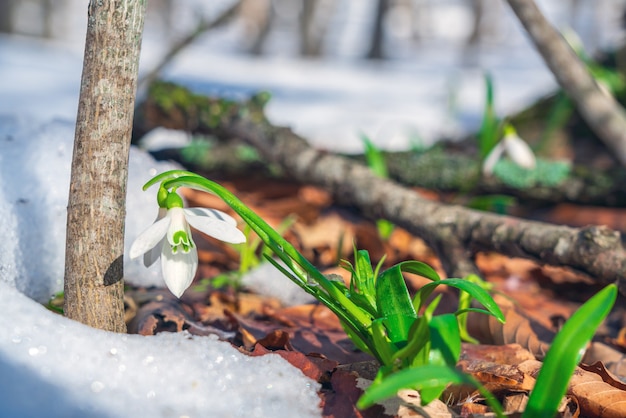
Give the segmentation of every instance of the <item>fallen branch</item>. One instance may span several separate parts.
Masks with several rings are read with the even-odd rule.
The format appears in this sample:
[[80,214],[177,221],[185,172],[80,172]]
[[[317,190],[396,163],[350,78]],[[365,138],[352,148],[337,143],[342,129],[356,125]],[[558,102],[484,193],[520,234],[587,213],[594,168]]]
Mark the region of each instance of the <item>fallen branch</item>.
[[619,282],[620,290],[626,295],[626,286],[621,277],[626,268],[626,252],[622,246],[619,232],[600,226],[573,228],[471,210],[460,206],[442,204],[425,199],[415,192],[392,181],[377,177],[366,167],[346,158],[311,148],[306,141],[286,128],[277,128],[241,119],[233,122],[230,133],[252,144],[269,160],[277,163],[289,173],[291,178],[303,182],[316,184],[331,192],[339,203],[358,207],[364,214],[374,219],[384,218],[422,238],[437,252],[447,273],[452,276],[467,272],[466,258],[479,251],[494,251],[508,256],[532,259],[540,263],[571,268],[588,275],[601,283]]
[[[447,191],[461,191],[467,195],[502,194],[516,197],[523,201],[544,204],[567,202],[591,205],[618,207],[626,207],[626,170],[619,165],[599,170],[590,169],[588,165],[572,165],[570,172],[562,179],[557,181],[539,177],[531,184],[522,186],[508,183],[496,176],[482,177],[479,159],[469,150],[458,151],[458,143],[453,150],[445,146],[436,146],[421,152],[384,152],[390,176],[404,185]],[[249,114],[256,123],[266,123],[263,112],[261,97],[254,96],[246,102],[236,102],[194,94],[186,88],[172,83],[157,82],[152,84],[145,99],[136,112],[134,131],[135,140],[156,127],[187,130],[207,136],[206,152],[183,152],[179,149],[162,150],[158,153],[160,158],[180,160],[193,169],[233,174],[257,173],[266,166],[265,162],[245,150],[241,142],[229,140],[229,134],[222,129],[240,114]],[[349,158],[364,162],[364,156],[354,155]],[[521,180],[515,176],[517,184]]]
[[[476,271],[470,258],[478,251],[495,251],[507,256],[529,258],[543,264],[569,267],[586,274],[603,283],[619,281],[621,291],[626,294],[626,285],[622,284],[621,276],[626,266],[626,252],[622,246],[619,232],[600,226],[573,228],[471,210],[460,206],[446,205],[424,199],[412,190],[393,181],[376,177],[367,167],[351,159],[311,148],[305,140],[286,128],[274,127],[265,120],[258,103],[220,105],[218,101],[194,95],[179,86],[161,84],[153,87],[153,92],[138,110],[135,131],[140,133],[159,125],[227,138],[239,138],[256,147],[267,161],[275,162],[286,171],[292,179],[322,186],[332,193],[339,203],[358,207],[365,214],[373,219],[384,218],[422,238],[437,252],[448,275],[457,277]],[[179,102],[174,103],[169,99],[172,87]],[[201,110],[210,108],[224,109],[216,114]],[[183,90],[190,96],[184,99]]]
[[[481,168],[477,156],[451,153],[444,147],[435,147],[422,152],[384,152],[390,177],[404,185],[449,192],[460,192],[467,197],[491,195],[504,195],[518,198],[521,202],[541,205],[567,202],[578,204],[608,207],[626,207],[626,171],[621,165],[603,170],[591,170],[584,166],[574,165],[567,177],[553,185],[535,184],[527,186],[512,186],[495,176],[487,177],[481,176]],[[164,149],[152,152],[157,159],[171,159],[179,161],[191,169],[205,172],[244,176],[253,173],[268,171],[266,163],[254,155],[247,157],[244,153],[244,145],[235,141],[218,141],[208,137],[206,141],[207,152],[190,153],[180,148]],[[359,162],[365,162],[364,155],[348,155],[350,159]]]
[[544,60],[563,89],[575,103],[581,115],[589,126],[615,155],[622,165],[626,165],[626,112],[614,99],[611,95],[602,91],[583,63],[563,38],[550,24],[545,18],[533,0],[508,0],[509,4],[527,31]]

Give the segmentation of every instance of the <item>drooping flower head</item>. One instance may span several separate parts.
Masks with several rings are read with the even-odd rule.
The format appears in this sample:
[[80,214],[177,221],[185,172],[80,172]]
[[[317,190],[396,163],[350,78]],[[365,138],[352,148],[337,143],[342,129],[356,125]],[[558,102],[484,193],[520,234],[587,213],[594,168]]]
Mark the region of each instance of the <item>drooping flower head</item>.
[[482,169],[484,175],[491,175],[493,172],[497,163],[504,155],[508,156],[511,160],[519,166],[526,169],[531,170],[536,167],[536,161],[534,153],[529,146],[517,133],[514,127],[507,123],[504,127],[504,135],[501,141],[497,143],[495,147],[491,151],[484,160]]
[[164,188],[160,187],[157,198],[159,205],[159,213],[155,222],[138,236],[132,244],[129,255],[132,260],[144,254],[144,264],[148,267],[160,257],[163,275],[166,285],[175,296],[180,297],[191,284],[197,271],[198,263],[198,255],[196,246],[193,240],[190,227],[222,241],[235,244],[245,242],[245,235],[236,227],[237,221],[227,214],[218,210],[203,208],[183,208],[183,200],[175,191],[168,191]]

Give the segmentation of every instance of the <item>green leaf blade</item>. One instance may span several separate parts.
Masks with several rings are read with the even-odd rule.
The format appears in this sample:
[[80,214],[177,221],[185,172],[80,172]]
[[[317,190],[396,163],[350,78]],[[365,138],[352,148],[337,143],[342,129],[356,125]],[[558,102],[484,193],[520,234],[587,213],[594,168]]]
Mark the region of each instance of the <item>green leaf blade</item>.
[[445,388],[448,384],[459,384],[467,382],[467,378],[460,372],[453,368],[447,366],[435,365],[429,365],[421,367],[406,369],[393,374],[378,383],[371,385],[357,402],[357,407],[363,409],[368,407],[379,401],[395,396],[399,390],[409,388],[420,390],[443,387]]
[[415,311],[399,265],[396,265],[381,273],[376,283],[376,299],[378,314],[379,317],[385,320],[389,337],[394,344],[405,344],[408,338],[409,331],[413,322],[417,316]]
[[584,349],[595,333],[597,328],[610,312],[617,297],[617,287],[614,283],[607,286],[582,305],[570,318],[556,336],[544,359],[544,363],[537,377],[537,381],[532,391],[523,417],[528,418],[532,417],[544,418],[553,417],[563,396],[565,395],[570,378],[579,362]]

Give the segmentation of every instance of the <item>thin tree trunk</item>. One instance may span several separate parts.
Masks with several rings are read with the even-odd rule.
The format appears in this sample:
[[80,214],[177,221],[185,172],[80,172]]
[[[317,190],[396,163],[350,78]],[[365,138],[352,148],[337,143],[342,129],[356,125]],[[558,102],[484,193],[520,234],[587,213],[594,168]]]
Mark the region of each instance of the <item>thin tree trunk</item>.
[[13,0],[5,0],[0,2],[0,33],[13,33],[13,21],[12,23],[14,5]]
[[126,187],[130,141],[137,81],[139,57],[146,5],[144,0],[93,0],[89,3],[87,33],[72,166],[68,210],[65,270],[65,313],[68,317],[94,327],[117,332],[125,332],[123,297],[123,253]]
[[384,18],[390,4],[389,0],[378,0],[377,5],[376,12],[369,51],[367,55],[368,59],[384,59]]
[[545,18],[533,0],[508,0],[509,4],[527,31],[539,52],[562,88],[575,103],[581,115],[589,126],[615,155],[622,164],[626,166],[626,112],[611,96],[603,92],[582,62],[563,38]]

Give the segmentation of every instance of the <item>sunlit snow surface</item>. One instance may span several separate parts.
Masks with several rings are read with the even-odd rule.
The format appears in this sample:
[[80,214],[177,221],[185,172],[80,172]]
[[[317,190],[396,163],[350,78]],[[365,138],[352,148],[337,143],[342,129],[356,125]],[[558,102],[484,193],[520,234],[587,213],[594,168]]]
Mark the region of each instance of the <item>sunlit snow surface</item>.
[[[0,219],[0,229],[6,238],[0,240],[0,280],[15,286],[29,297],[44,303],[54,294],[63,289],[66,212],[74,134],[74,124],[68,121],[57,120],[42,122],[32,116],[14,116],[0,115]],[[158,209],[156,202],[156,187],[143,192],[142,185],[157,173],[179,167],[167,162],[157,162],[148,154],[133,147],[131,151],[127,192],[127,211],[125,249],[126,257],[132,240],[155,220]],[[133,284],[145,286],[162,285],[158,263],[148,270],[138,261],[131,262],[126,258],[125,263],[126,280]]]
[[[58,120],[41,123],[35,117],[0,116],[0,307],[4,319],[0,323],[0,416],[5,417],[219,417],[266,417],[319,416],[317,384],[277,356],[272,355],[254,358],[243,355],[228,344],[206,337],[195,337],[185,334],[163,334],[153,337],[114,334],[92,329],[49,312],[33,299],[44,302],[54,293],[62,290],[67,197],[74,132],[73,123]],[[141,191],[142,185],[156,173],[175,167],[171,164],[154,161],[147,153],[133,148],[130,157],[125,245],[127,249],[134,238],[154,220],[157,212],[155,190]],[[125,277],[128,282],[139,285],[164,285],[157,265],[149,271],[138,261],[125,261]]]
[[54,314],[7,285],[0,282],[0,303],[4,318],[0,327],[0,416],[26,418],[52,417],[56,418],[147,417],[319,417],[317,385],[277,355],[250,357],[240,353],[229,344],[212,337],[198,337],[183,333],[163,333],[151,337],[117,334],[96,330]]

